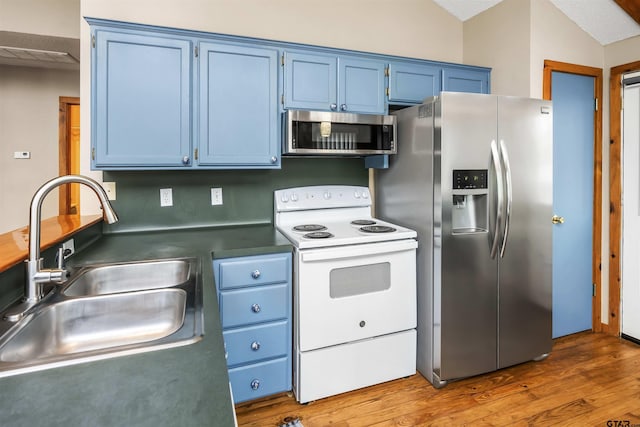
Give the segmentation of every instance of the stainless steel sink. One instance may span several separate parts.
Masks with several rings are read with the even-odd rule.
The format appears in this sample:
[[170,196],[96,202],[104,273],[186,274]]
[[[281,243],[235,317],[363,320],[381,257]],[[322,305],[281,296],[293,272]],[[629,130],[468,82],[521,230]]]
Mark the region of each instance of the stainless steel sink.
[[190,264],[188,260],[182,259],[158,260],[145,262],[127,263],[96,266],[79,271],[76,277],[68,282],[62,292],[64,295],[71,296],[97,295],[172,287],[186,282],[190,274]]
[[200,264],[197,258],[171,259],[86,266],[78,270],[64,287],[55,289],[39,302],[18,323],[0,319],[0,377],[50,368],[191,344],[202,339],[203,331],[202,292]]

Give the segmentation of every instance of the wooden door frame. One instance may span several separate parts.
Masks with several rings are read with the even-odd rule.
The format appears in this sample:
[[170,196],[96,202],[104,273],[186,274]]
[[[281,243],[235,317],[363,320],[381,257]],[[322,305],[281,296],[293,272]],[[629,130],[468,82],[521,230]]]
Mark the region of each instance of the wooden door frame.
[[621,284],[622,254],[622,175],[622,124],[621,120],[622,104],[622,74],[640,70],[640,60],[611,68],[609,84],[610,158],[609,164],[610,170],[609,174],[610,180],[609,249],[610,253],[609,262],[609,334],[620,335]]
[[601,68],[590,67],[567,63],[545,60],[543,76],[543,99],[552,101],[552,71],[594,77],[594,91],[598,108],[595,110],[594,131],[593,206],[592,245],[592,281],[594,288],[594,296],[592,300],[592,331],[597,332],[608,332],[608,325],[603,325],[601,317],[602,298],[601,269],[602,227],[602,114],[603,72]]
[[[80,105],[80,97],[67,97],[59,96],[59,176],[71,174],[71,142],[69,137],[70,117],[70,109],[72,105]],[[59,215],[76,214],[70,211],[71,195],[69,185],[62,185],[59,189]]]

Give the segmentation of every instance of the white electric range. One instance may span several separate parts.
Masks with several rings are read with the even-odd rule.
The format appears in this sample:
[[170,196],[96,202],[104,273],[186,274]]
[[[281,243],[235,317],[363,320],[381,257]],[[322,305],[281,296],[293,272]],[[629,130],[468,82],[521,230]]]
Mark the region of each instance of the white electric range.
[[416,231],[373,218],[371,214],[371,197],[367,187],[331,185],[282,189],[274,192],[274,221],[276,228],[290,240],[294,247],[294,307],[294,358],[293,387],[297,400],[302,403],[413,374],[416,366]]

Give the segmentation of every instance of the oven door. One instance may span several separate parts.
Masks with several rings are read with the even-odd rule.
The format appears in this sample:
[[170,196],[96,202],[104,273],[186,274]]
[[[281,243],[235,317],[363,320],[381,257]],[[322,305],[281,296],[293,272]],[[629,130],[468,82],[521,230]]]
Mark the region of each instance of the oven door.
[[297,350],[305,351],[416,328],[416,255],[417,241],[413,239],[396,241],[317,249],[302,250],[297,253],[297,271],[294,291],[296,303],[294,307]]

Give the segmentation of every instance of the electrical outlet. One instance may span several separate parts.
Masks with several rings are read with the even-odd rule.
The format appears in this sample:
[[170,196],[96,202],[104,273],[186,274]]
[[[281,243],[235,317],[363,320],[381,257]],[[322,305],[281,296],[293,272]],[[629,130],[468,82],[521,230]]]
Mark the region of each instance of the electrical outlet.
[[66,241],[62,244],[62,247],[64,255],[64,260],[75,253],[74,240],[73,238]]
[[173,206],[172,189],[170,188],[163,188],[165,189],[160,189],[160,206],[163,207]]
[[211,188],[211,205],[222,205],[223,203],[222,188]]
[[102,185],[106,192],[108,197],[108,200],[116,200],[116,182],[103,182]]

